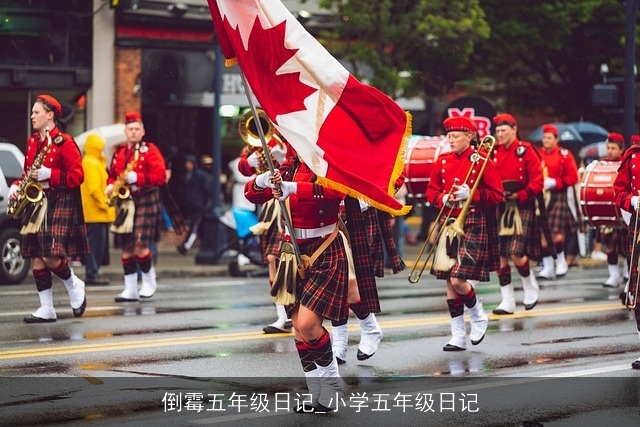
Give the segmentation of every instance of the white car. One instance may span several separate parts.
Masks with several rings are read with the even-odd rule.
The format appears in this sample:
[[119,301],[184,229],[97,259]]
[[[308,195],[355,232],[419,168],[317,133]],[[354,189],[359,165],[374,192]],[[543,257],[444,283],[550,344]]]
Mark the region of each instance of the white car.
[[6,214],[9,188],[12,182],[21,177],[24,163],[24,154],[15,146],[0,138],[0,284],[19,284],[23,282],[31,270],[31,260],[23,258],[21,252],[22,237],[19,232],[21,225],[19,221]]

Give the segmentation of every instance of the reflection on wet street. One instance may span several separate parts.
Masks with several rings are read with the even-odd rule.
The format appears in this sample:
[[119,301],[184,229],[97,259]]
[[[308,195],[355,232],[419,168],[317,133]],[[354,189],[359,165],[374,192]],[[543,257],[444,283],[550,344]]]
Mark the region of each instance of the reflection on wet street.
[[[146,396],[157,385],[144,381],[154,379],[183,380],[190,384],[218,384],[215,379],[236,378],[228,384],[244,384],[256,378],[265,392],[274,393],[287,388],[282,384],[289,378],[304,392],[304,382],[292,334],[264,335],[262,327],[274,321],[275,311],[262,279],[238,279],[234,282],[212,279],[161,280],[156,296],[149,300],[137,303],[115,304],[112,298],[119,286],[87,288],[89,304],[84,318],[72,318],[70,307],[64,307],[64,289],[53,287],[58,309],[58,322],[28,326],[20,320],[34,308],[33,288],[25,285],[1,288],[0,370],[3,378],[20,377],[73,378],[95,387],[106,378],[139,378],[141,382],[136,404],[122,406],[120,412],[109,405],[91,416],[103,421],[127,411],[131,414],[159,409]],[[605,269],[571,270],[566,277],[553,283],[547,282],[540,292],[540,302],[535,309],[526,312],[520,304],[513,315],[499,316],[492,314],[484,342],[461,352],[443,352],[442,347],[450,335],[450,319],[446,310],[441,283],[428,279],[417,285],[409,284],[405,276],[387,277],[378,282],[383,312],[377,316],[385,336],[375,355],[364,362],[356,359],[360,333],[357,319],[350,318],[347,362],[339,369],[351,389],[385,388],[409,378],[452,379],[539,377],[566,375],[572,377],[591,376],[640,377],[640,372],[630,370],[630,364],[640,353],[640,345],[630,312],[621,305],[616,292],[602,288],[601,283],[607,277]],[[16,393],[0,402],[13,415],[21,413],[22,405],[64,400],[68,396],[78,396],[82,388],[61,384],[63,392],[43,396]],[[479,284],[478,292],[488,313],[501,302],[497,284]],[[57,410],[50,413],[39,407],[55,420],[86,419],[86,414]],[[516,289],[516,301],[521,301],[523,291]]]

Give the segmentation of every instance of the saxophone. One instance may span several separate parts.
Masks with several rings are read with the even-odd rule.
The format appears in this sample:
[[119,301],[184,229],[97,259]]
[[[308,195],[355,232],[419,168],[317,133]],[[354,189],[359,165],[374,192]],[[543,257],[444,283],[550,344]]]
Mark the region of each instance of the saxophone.
[[108,199],[107,202],[109,206],[115,206],[119,200],[129,199],[130,195],[130,189],[126,181],[126,177],[129,172],[133,171],[137,163],[139,155],[139,143],[136,143],[135,148],[133,160],[128,163],[123,171],[116,179],[113,184],[113,190]]
[[44,196],[44,192],[41,186],[36,179],[31,178],[32,172],[37,171],[41,166],[51,146],[51,138],[47,125],[45,132],[47,143],[36,157],[30,168],[26,171],[25,175],[19,183],[19,187],[16,193],[16,198],[9,201],[6,212],[9,216],[16,219],[21,218],[29,204],[35,204],[41,201]]

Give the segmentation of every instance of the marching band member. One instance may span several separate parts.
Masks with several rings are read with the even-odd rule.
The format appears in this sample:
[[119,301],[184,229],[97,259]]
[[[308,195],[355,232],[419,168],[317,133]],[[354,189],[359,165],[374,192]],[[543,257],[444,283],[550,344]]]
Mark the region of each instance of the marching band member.
[[[283,223],[278,208],[278,202],[272,199],[262,206],[259,215],[260,224],[265,224],[254,234],[259,234],[263,258],[268,267],[269,284],[272,286],[275,275],[280,246],[283,240]],[[248,178],[255,174],[264,172],[267,165],[263,164],[261,146],[250,150],[248,145],[242,152],[237,167],[240,173]],[[283,137],[274,135],[268,143],[274,164],[276,168],[283,163],[287,157],[294,156],[288,142]],[[291,328],[291,322],[283,305],[275,304],[277,317],[276,321],[264,327],[263,332],[267,334],[290,332]],[[283,146],[279,145],[277,138],[282,142]]]
[[[156,145],[142,140],[145,132],[141,115],[135,111],[125,115],[125,130],[126,142],[115,147],[109,171],[108,184],[105,192],[108,197],[116,197],[118,189],[114,187],[121,184],[129,190],[134,212],[130,229],[122,230],[112,226],[114,234],[114,246],[122,250],[122,262],[124,273],[124,290],[114,298],[116,302],[137,301],[141,298],[150,298],[156,292],[157,286],[150,245],[159,241],[162,218],[160,195],[160,188],[166,181],[167,176],[164,158]],[[138,266],[142,274],[142,285],[138,291],[137,278]],[[125,203],[121,200],[117,216],[123,214],[122,210]]]
[[[603,287],[618,288],[627,277],[628,266],[626,266],[626,250],[628,235],[625,227],[613,228],[615,227],[599,227],[596,231],[597,234],[596,239],[601,242],[603,252],[607,255],[607,263],[609,274],[609,278],[604,282]],[[620,162],[625,149],[625,144],[624,137],[618,133],[609,133],[607,140],[607,156],[599,161],[604,162]],[[625,265],[621,271],[618,264],[619,256],[623,256]]]
[[[632,213],[629,224],[627,254],[627,260],[630,268],[627,288],[622,296],[625,300],[625,305],[630,308],[633,307],[637,331],[640,339],[640,305],[637,300],[638,294],[638,259],[640,248],[636,241],[638,238],[637,233],[640,232],[636,227],[640,210],[640,175],[636,172],[640,166],[640,145],[634,144],[627,149],[620,166],[613,185],[615,198],[615,203],[617,207]],[[640,369],[640,357],[632,363],[632,369]]]
[[[543,126],[542,146],[539,150],[542,161],[543,173],[547,173],[544,179],[544,189],[550,193],[550,200],[547,207],[548,211],[549,225],[552,232],[552,242],[549,242],[542,236],[542,260],[543,268],[536,277],[550,280],[565,275],[569,269],[564,252],[565,238],[566,234],[575,233],[579,227],[569,208],[567,191],[573,187],[579,180],[577,165],[573,156],[570,151],[558,145],[558,130],[555,126],[547,124]],[[551,243],[556,247],[557,258],[554,270],[554,260],[549,249]]]
[[26,180],[38,183],[44,193],[43,198],[47,200],[45,216],[39,230],[24,235],[22,242],[22,257],[33,258],[33,274],[40,301],[40,307],[28,317],[23,318],[25,323],[42,323],[55,322],[57,318],[53,303],[52,282],[52,272],[62,280],[67,290],[74,317],[82,316],[87,305],[84,282],[77,277],[68,263],[68,258],[85,255],[88,251],[88,244],[81,202],[80,186],[84,180],[84,174],[80,150],[71,136],[61,131],[56,125],[62,113],[61,104],[50,95],[43,94],[37,96],[32,108],[31,121],[34,132],[28,139],[22,180],[14,182],[9,193],[9,200],[18,200],[20,181]]
[[499,206],[500,222],[500,268],[498,272],[502,301],[492,312],[499,315],[513,314],[516,305],[509,261],[511,259],[521,278],[524,292],[523,304],[526,310],[534,308],[538,302],[539,287],[534,274],[531,274],[529,259],[540,259],[540,240],[535,226],[536,214],[536,196],[542,192],[544,180],[539,156],[536,150],[530,143],[519,140],[517,122],[511,114],[500,114],[493,118],[497,140],[493,158],[501,177],[504,189],[504,201]]
[[299,412],[325,412],[337,408],[336,396],[343,392],[344,384],[339,374],[337,361],[332,350],[330,334],[323,326],[323,319],[338,320],[348,318],[347,297],[349,268],[343,240],[334,231],[338,225],[340,204],[344,197],[342,193],[315,184],[316,174],[298,157],[287,159],[273,177],[269,171],[262,173],[245,185],[245,194],[248,200],[261,204],[273,198],[288,199],[293,230],[287,230],[287,239],[295,238],[301,254],[311,256],[326,240],[330,242],[307,271],[304,279],[297,277],[295,288],[296,302],[286,308],[293,322],[295,343],[312,399],[311,405],[297,408]]
[[[476,298],[474,286],[478,281],[488,281],[490,272],[498,269],[497,233],[493,227],[495,211],[495,206],[503,200],[502,182],[500,175],[492,161],[482,160],[478,152],[471,143],[476,137],[476,129],[474,123],[466,117],[446,118],[443,123],[452,151],[439,157],[433,168],[430,181],[426,191],[427,201],[443,210],[441,218],[445,218],[448,213],[452,219],[458,217],[466,203],[471,203],[464,221],[464,237],[455,254],[449,254],[450,258],[455,258],[455,263],[449,271],[435,270],[432,266],[432,273],[439,279],[445,279],[447,287],[447,303],[451,319],[452,338],[443,347],[443,351],[461,351],[466,349],[466,328],[463,314],[466,305],[471,319],[471,329],[469,337],[473,345],[479,344],[484,338],[488,323],[488,317],[483,308],[481,300]],[[470,190],[474,186],[480,170],[486,164],[476,191],[472,194]],[[489,211],[492,218],[488,218],[484,211]]]
[[[360,299],[359,303],[349,305],[350,310],[354,313],[360,324],[360,339],[356,358],[361,361],[369,359],[376,352],[383,337],[383,333],[375,315],[381,311],[377,288],[376,277],[384,277],[385,250],[388,255],[390,265],[394,274],[401,272],[406,266],[397,251],[392,233],[391,216],[387,213],[374,208],[360,200],[347,196],[344,202],[344,212],[345,222],[349,235]],[[338,321],[332,321],[331,335],[333,346],[333,351],[339,364],[345,363],[348,345],[348,318]],[[404,176],[396,184],[396,188],[404,183]]]

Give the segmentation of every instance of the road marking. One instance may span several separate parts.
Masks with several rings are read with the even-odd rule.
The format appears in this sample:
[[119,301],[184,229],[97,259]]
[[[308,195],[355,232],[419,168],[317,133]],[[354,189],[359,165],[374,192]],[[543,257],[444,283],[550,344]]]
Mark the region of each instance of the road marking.
[[619,371],[627,371],[631,368],[629,364],[625,364],[623,365],[617,365],[605,367],[588,369],[582,370],[571,371],[555,374],[544,375],[541,377],[550,378],[575,377],[593,375],[612,372]]
[[[181,337],[160,338],[144,340],[122,341],[69,345],[47,348],[40,348],[9,350],[0,352],[0,360],[40,357],[68,354],[77,354],[94,352],[117,351],[128,349],[137,349],[179,346],[226,342],[267,339],[271,340],[275,337],[291,337],[290,333],[276,334],[265,334],[261,332],[246,332],[244,333],[212,334]],[[603,303],[574,306],[551,308],[539,308],[529,311],[517,312],[513,315],[501,316],[489,314],[490,320],[511,319],[582,313],[590,313],[606,311],[618,311],[624,309],[619,303]],[[382,321],[380,325],[383,330],[441,325],[448,325],[450,321],[450,316],[438,316]],[[348,326],[349,330],[356,331],[360,329],[359,325],[353,324]]]

